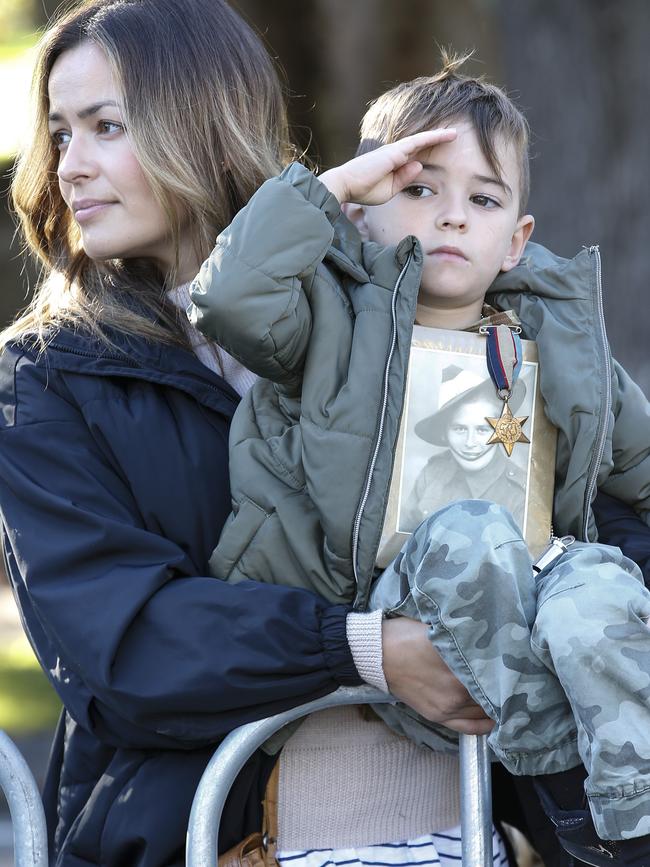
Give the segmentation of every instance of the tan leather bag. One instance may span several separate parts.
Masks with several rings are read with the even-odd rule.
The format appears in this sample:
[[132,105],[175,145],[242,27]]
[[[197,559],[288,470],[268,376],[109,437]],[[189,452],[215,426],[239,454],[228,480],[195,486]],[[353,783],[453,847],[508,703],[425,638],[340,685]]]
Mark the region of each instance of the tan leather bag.
[[218,867],[277,867],[277,862],[275,858],[278,829],[278,804],[279,760],[275,765],[267,783],[263,805],[263,816],[262,831],[253,833],[219,857],[218,862]]

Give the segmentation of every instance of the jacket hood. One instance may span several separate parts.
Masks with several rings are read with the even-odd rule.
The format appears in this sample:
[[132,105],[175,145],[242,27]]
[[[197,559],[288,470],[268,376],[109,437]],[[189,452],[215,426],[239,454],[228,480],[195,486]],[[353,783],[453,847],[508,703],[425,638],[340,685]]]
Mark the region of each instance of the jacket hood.
[[542,301],[591,302],[593,295],[593,264],[591,254],[592,248],[583,248],[573,259],[567,259],[554,254],[539,244],[528,242],[520,263],[510,271],[498,274],[487,294],[489,302],[497,304],[500,297],[507,298],[514,295],[538,296]]
[[[108,345],[92,335],[77,329],[59,328],[49,339],[46,353],[43,357],[43,363],[54,369],[82,373],[86,375],[128,377],[179,388],[211,408],[221,412],[228,418],[232,416],[240,399],[238,394],[223,378],[203,364],[192,352],[181,347],[154,342],[138,336],[125,334],[112,329],[106,329],[106,334],[112,345]],[[19,347],[38,360],[39,354],[35,347],[26,344]]]
[[356,227],[341,213],[334,223],[334,237],[331,245],[324,258],[325,261],[336,266],[341,272],[362,283],[372,283],[392,291],[400,272],[408,260],[409,254],[413,254],[414,264],[420,268],[422,264],[422,255],[420,243],[415,236],[407,236],[395,246],[385,246],[369,241],[363,241]]

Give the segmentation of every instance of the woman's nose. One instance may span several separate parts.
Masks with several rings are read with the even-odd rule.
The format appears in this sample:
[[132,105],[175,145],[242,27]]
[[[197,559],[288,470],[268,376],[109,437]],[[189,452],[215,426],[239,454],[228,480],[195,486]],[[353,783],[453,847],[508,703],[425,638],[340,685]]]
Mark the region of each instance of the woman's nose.
[[60,157],[57,172],[59,179],[66,183],[71,183],[87,177],[92,177],[97,171],[88,146],[81,136],[73,136],[68,143]]

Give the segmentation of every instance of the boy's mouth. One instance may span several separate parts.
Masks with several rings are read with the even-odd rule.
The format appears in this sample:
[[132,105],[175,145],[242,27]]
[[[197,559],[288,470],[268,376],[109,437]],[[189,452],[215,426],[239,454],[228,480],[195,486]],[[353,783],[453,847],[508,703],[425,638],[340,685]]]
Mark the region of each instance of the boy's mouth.
[[451,246],[441,246],[432,250],[432,255],[438,256],[451,259],[461,259],[465,261],[468,259],[459,248]]

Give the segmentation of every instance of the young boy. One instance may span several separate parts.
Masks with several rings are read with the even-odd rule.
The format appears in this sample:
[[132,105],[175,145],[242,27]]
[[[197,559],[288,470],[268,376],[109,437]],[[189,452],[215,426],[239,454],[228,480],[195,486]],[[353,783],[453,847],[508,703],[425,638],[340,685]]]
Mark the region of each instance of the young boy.
[[[425,620],[439,654],[495,723],[489,744],[512,773],[545,775],[547,803],[565,848],[589,864],[649,864],[650,715],[646,696],[650,681],[650,598],[637,568],[616,549],[576,542],[555,566],[534,578],[531,560],[518,528],[505,510],[481,500],[452,504],[422,523],[390,568],[372,584],[401,414],[412,324],[461,329],[503,321],[494,308],[515,311],[526,338],[538,341],[542,390],[550,419],[559,430],[554,517],[555,531],[587,541],[596,538],[591,503],[598,487],[644,511],[649,508],[650,457],[645,436],[650,410],[639,390],[611,360],[602,321],[599,252],[592,247],[568,263],[531,244],[519,265],[535,221],[525,212],[529,185],[526,121],[501,90],[460,74],[452,61],[436,76],[399,85],[375,102],[364,118],[359,157],[316,178],[297,164],[263,186],[220,238],[193,285],[194,319],[203,331],[261,377],[237,410],[231,433],[231,480],[235,509],[211,560],[214,575],[232,581],[253,579],[304,586],[331,599],[353,600],[360,611],[370,607]],[[561,813],[547,793],[564,793],[555,775],[583,760],[589,772],[587,791],[599,839],[590,834],[586,812]],[[400,731],[438,748],[449,741],[449,732],[389,708],[387,718]],[[340,201],[355,229],[340,215]]]

